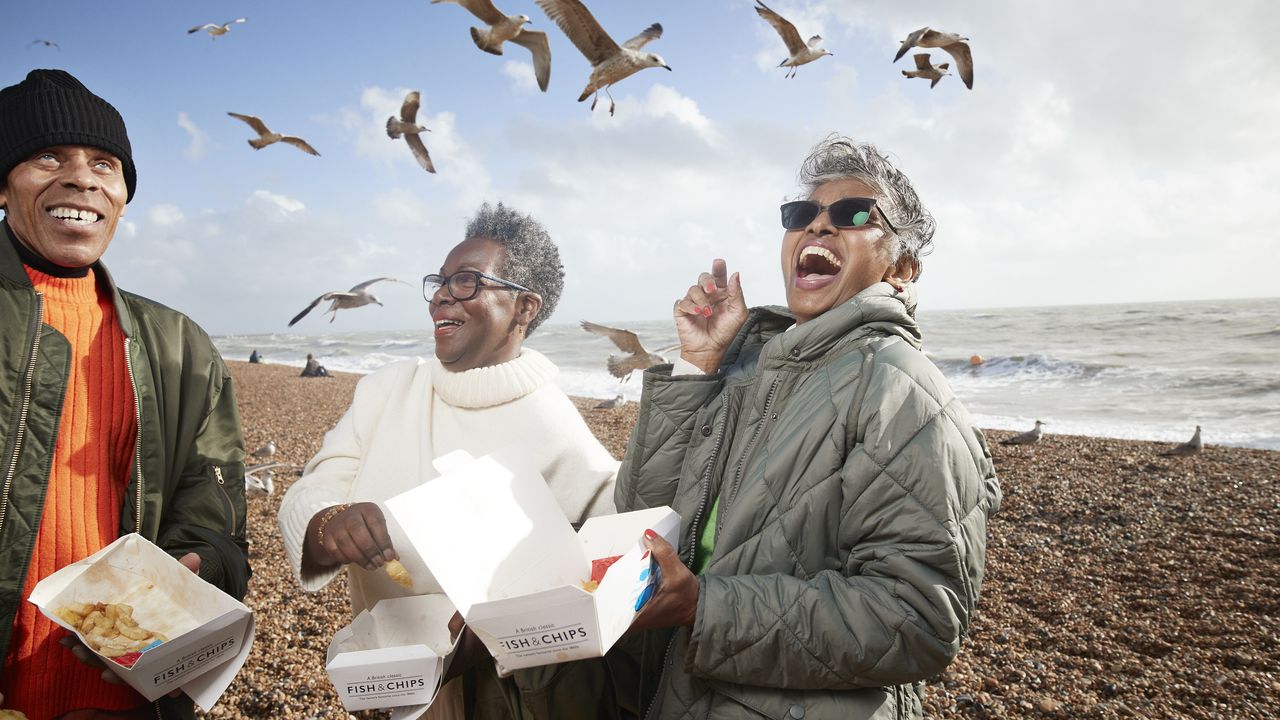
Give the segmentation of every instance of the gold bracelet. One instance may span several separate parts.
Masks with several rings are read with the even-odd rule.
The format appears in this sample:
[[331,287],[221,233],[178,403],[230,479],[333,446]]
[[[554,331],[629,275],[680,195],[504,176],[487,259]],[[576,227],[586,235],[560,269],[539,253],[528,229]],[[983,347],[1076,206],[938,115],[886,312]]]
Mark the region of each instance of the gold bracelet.
[[335,517],[342,512],[350,508],[354,503],[345,503],[330,507],[321,518],[317,526],[316,534],[317,544],[323,547],[324,531],[328,523]]

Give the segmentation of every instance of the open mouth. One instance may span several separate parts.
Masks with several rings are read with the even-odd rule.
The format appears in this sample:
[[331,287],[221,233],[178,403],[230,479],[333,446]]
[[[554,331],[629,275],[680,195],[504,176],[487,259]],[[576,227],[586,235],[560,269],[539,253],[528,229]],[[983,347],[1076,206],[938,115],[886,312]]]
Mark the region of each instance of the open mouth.
[[456,328],[461,327],[464,323],[460,321],[451,319],[442,319],[434,321],[434,328],[437,335],[452,333]]
[[839,258],[829,250],[821,246],[811,245],[802,249],[796,268],[797,276],[801,278],[807,278],[813,276],[833,276],[840,272],[842,264]]
[[87,210],[83,210],[62,206],[57,206],[47,209],[47,214],[55,219],[68,224],[86,226],[97,222],[101,219],[101,215],[93,211]]

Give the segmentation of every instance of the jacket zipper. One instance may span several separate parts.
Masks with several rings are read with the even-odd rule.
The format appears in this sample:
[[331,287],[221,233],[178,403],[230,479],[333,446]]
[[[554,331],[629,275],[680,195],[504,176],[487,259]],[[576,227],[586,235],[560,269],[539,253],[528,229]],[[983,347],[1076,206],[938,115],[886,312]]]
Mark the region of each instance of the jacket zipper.
[[136,474],[135,532],[141,533],[144,485],[141,458],[142,432],[140,401],[130,353],[130,338],[126,337],[124,343],[126,366],[135,403],[135,423],[136,429],[134,459]]
[[724,523],[725,513],[734,502],[746,464],[752,455],[755,444],[762,433],[765,426],[769,421],[769,414],[781,376],[774,379],[767,394],[765,403],[762,410],[762,417],[747,445],[743,452],[741,459],[735,471],[734,477],[729,489],[728,502],[721,510],[717,519],[717,536]]
[[221,467],[214,465],[213,470],[220,491],[226,503],[227,509],[227,513],[231,520],[226,532],[229,535],[234,536],[234,530],[238,523],[238,519],[235,510],[234,505],[225,488],[225,482]]
[[3,529],[12,483],[16,475],[16,468],[25,434],[27,416],[31,400],[34,380],[34,371],[41,339],[40,326],[42,322],[44,297],[42,293],[36,292],[37,303],[32,325],[33,338],[23,386],[23,393],[15,435],[14,446],[6,473],[4,485],[0,493],[0,533]]

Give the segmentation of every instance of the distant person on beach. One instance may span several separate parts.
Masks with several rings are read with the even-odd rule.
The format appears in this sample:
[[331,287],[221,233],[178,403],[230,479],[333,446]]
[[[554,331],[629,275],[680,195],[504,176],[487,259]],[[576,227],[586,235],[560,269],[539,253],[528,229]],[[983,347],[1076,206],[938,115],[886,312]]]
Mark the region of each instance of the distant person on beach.
[[194,718],[193,704],[184,694],[151,703],[121,680],[95,655],[26,602],[36,584],[59,569],[91,555],[126,534],[138,532],[201,577],[239,599],[245,596],[249,571],[245,533],[244,448],[234,392],[227,368],[205,333],[188,317],[155,302],[118,289],[101,262],[136,187],[136,172],[125,123],[116,109],[63,70],[32,70],[21,83],[0,90],[0,301],[0,464],[0,614],[0,690],[5,706],[35,719],[61,717]]
[[650,533],[646,538],[662,571],[659,588],[631,627],[644,632],[643,701],[651,718],[743,717],[872,719],[921,718],[924,680],[946,669],[970,626],[982,579],[988,519],[1002,498],[986,442],[935,366],[921,353],[914,284],[935,225],[906,177],[874,147],[834,135],[816,146],[800,170],[806,198],[782,205],[781,263],[788,307],[746,307],[739,276],[717,258],[673,308],[681,355],[675,365],[646,369],[638,419],[618,478],[615,499],[620,512],[670,504],[683,519],[678,549]]
[[315,358],[313,354],[308,353],[305,365],[299,376],[303,377],[327,377],[329,374],[326,368],[319,363]]
[[255,348],[251,354],[249,358],[248,362],[253,364],[257,364],[261,362],[261,358],[257,350]]
[[[539,222],[502,205],[483,205],[467,226],[464,240],[449,252],[438,272],[425,276],[423,290],[434,328],[435,358],[394,363],[360,380],[350,410],[326,436],[323,446],[282,500],[279,522],[289,560],[300,583],[308,591],[320,590],[346,566],[353,615],[386,598],[443,591],[425,568],[414,573],[411,591],[393,582],[381,566],[398,557],[396,528],[389,528],[379,503],[428,479],[425,461],[461,449],[477,457],[502,449],[517,455],[543,475],[568,519],[578,523],[592,516],[613,513],[613,485],[618,464],[596,438],[555,380],[558,370],[547,358],[522,343],[553,311],[561,294],[564,275],[557,247]],[[465,673],[465,679],[450,679],[426,715],[432,719],[552,717],[531,708],[554,708],[554,718],[591,720],[621,717],[605,660],[589,660],[517,671],[509,678],[498,678],[489,652],[466,630],[450,673]],[[441,627],[453,618],[436,618]]]

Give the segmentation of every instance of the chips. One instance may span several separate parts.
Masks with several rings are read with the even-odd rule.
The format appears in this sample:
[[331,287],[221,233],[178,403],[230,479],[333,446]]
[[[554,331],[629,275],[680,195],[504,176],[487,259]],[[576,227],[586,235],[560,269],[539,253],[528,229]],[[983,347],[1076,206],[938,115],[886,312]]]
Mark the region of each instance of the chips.
[[599,585],[598,581],[594,580],[585,580],[580,582],[580,587],[587,592],[592,593],[596,591]]
[[580,582],[580,587],[587,592],[595,592],[607,571],[614,563],[623,556],[617,555],[592,560],[591,578]]
[[7,709],[0,709],[0,720],[30,720],[22,711]]
[[[163,635],[140,627],[132,616],[133,608],[126,604],[92,603],[94,604],[70,603],[56,611],[57,616],[80,632],[88,646],[99,654],[127,666],[137,659],[137,654],[169,639]],[[129,660],[122,659],[132,654]]]
[[384,565],[384,569],[391,580],[408,589],[412,588],[413,582],[411,577],[407,570],[399,560],[391,560]]

